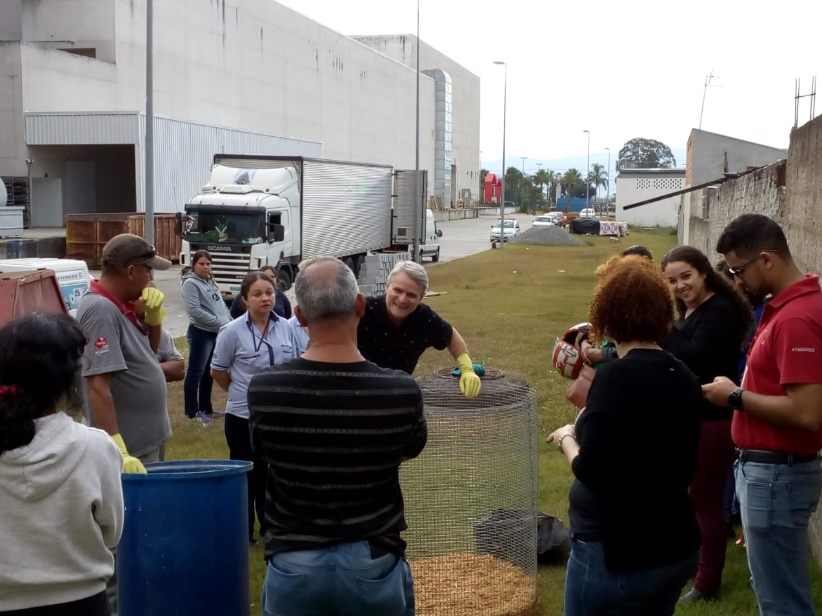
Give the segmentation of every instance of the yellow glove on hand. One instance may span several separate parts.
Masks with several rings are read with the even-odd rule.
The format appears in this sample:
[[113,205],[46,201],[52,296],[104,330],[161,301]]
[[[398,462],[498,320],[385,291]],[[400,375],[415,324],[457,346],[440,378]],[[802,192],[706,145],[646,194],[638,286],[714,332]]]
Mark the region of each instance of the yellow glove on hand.
[[474,372],[473,363],[467,352],[456,358],[460,369],[460,390],[467,399],[471,399],[475,397],[480,393],[481,385],[481,378]]
[[146,474],[147,472],[143,464],[139,459],[129,455],[121,435],[119,433],[112,436],[114,441],[120,450],[124,460],[122,472],[127,473],[131,473]]
[[147,287],[142,290],[141,300],[145,307],[145,315],[144,319],[146,324],[150,326],[160,326],[163,322],[166,316],[166,312],[163,306],[164,294],[158,289],[151,287]]

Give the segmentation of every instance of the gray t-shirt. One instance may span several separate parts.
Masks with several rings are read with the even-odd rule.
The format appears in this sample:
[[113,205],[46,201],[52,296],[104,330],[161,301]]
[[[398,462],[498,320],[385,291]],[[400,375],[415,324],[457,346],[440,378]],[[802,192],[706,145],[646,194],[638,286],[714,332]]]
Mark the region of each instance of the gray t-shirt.
[[166,330],[162,330],[161,341],[155,356],[160,363],[183,360],[184,356],[177,349],[172,337]]
[[89,291],[81,300],[78,308],[77,319],[84,329],[89,340],[84,352],[82,374],[84,378],[100,374],[112,373],[110,387],[120,432],[129,453],[137,458],[151,451],[170,438],[172,434],[167,409],[167,393],[165,377],[157,359],[150,346],[148,337],[139,331],[135,325],[124,316],[113,302],[102,296]]

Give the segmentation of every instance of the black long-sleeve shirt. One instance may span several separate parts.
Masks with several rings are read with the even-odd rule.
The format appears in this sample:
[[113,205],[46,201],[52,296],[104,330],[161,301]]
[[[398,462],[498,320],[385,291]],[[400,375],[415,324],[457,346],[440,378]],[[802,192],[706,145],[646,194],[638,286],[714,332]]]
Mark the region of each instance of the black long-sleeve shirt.
[[[712,383],[716,377],[723,376],[738,382],[739,357],[746,332],[746,324],[739,316],[738,310],[731,300],[721,294],[715,294],[700,305],[686,318],[682,316],[661,346],[682,361],[697,377],[701,384]],[[698,408],[701,420],[726,420],[732,418],[733,409],[718,407],[703,399]]]
[[576,432],[581,450],[571,466],[576,478],[570,490],[570,528],[576,538],[604,542],[606,566],[612,571],[644,570],[676,562],[694,553],[700,545],[700,535],[688,489],[695,470],[700,422],[693,410],[702,398],[701,386],[684,364],[664,351],[635,348],[621,359],[603,365],[598,369],[590,390],[586,408],[577,421]]

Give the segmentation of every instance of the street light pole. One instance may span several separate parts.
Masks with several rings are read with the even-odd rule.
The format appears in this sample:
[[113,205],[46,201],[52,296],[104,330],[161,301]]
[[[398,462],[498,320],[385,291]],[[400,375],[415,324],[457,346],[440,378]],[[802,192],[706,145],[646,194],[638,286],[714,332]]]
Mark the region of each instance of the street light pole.
[[586,186],[586,208],[590,208],[590,186],[589,182],[590,172],[590,130],[584,130],[583,132],[587,133],[588,137],[587,156],[587,163],[586,176],[584,179]]
[[522,208],[524,201],[524,192],[525,188],[524,181],[526,176],[525,169],[524,165],[525,161],[528,157],[520,157],[522,161],[522,170],[523,180],[520,185],[520,208]]
[[609,214],[610,208],[610,160],[611,152],[610,148],[605,148],[608,152],[608,164],[606,173],[607,175],[606,203],[606,215]]
[[419,53],[420,44],[419,37],[419,31],[420,13],[419,0],[417,0],[417,20],[416,53],[416,98],[415,113],[416,117],[415,124],[415,170],[414,201],[415,205],[414,209],[416,221],[412,260],[418,263],[422,263],[420,248],[421,236],[424,231],[423,224],[424,226],[423,217],[425,213],[425,206],[421,203],[420,168],[420,80]]
[[505,195],[505,157],[506,135],[507,101],[507,64],[501,61],[497,61],[493,64],[504,66],[504,101],[503,124],[503,136],[502,159],[501,193],[500,206],[500,247],[504,249],[504,217]]
[[144,209],[144,237],[152,246],[155,240],[154,227],[154,158],[153,133],[153,0],[147,0],[146,11],[147,24],[146,41],[146,99],[145,130]]

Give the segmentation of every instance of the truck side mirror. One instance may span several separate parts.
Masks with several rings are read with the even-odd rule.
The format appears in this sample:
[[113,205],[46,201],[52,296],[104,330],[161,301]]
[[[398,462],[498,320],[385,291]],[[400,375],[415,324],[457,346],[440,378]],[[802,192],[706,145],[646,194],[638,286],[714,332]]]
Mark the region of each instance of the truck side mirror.
[[269,242],[280,242],[284,240],[285,232],[285,226],[278,224],[270,224],[269,227]]
[[443,231],[438,229],[436,233],[437,237],[442,237],[443,235]]
[[182,215],[180,212],[176,212],[175,217],[175,221],[174,232],[176,236],[181,237],[182,235]]

